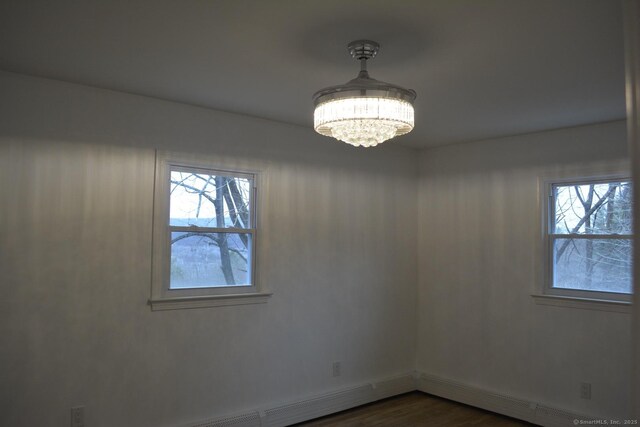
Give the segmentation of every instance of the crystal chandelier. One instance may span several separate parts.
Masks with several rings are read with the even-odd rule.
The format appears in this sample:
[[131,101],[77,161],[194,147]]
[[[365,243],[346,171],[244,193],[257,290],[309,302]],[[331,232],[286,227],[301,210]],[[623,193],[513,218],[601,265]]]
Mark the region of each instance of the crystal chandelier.
[[315,109],[314,114],[314,129],[320,134],[332,137],[355,146],[373,147],[393,137],[409,133],[414,127],[414,112],[413,103],[416,97],[416,92],[370,78],[367,69],[367,60],[373,58],[379,50],[379,43],[367,40],[358,40],[349,43],[348,49],[353,58],[361,62],[361,70],[357,77],[343,85],[329,87],[316,92],[313,97]]

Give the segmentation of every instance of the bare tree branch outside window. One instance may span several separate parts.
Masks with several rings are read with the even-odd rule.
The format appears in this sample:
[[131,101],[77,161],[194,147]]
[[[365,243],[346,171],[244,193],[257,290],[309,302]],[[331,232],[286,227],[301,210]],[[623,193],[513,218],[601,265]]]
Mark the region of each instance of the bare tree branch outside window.
[[170,204],[171,249],[171,267],[170,288],[183,288],[240,285],[250,285],[252,229],[251,218],[251,200],[252,182],[249,178],[180,171],[171,171]]
[[627,181],[599,182],[561,185],[553,185],[553,213],[551,234],[553,250],[553,287],[619,293],[631,293],[631,253],[632,219],[631,183]]

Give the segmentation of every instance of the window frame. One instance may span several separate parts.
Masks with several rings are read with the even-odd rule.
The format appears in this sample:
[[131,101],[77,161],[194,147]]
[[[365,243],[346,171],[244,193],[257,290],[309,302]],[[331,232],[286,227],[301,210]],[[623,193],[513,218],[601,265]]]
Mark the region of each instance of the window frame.
[[[257,256],[259,221],[258,191],[260,176],[259,172],[239,168],[219,167],[212,162],[194,161],[187,155],[182,155],[156,152],[153,224],[151,297],[148,302],[153,311],[160,310],[264,303],[271,294],[266,292],[262,292],[258,284],[257,274],[258,264]],[[170,289],[171,233],[175,231],[190,231],[208,233],[242,233],[251,235],[250,262],[250,284],[211,287]],[[219,227],[175,226],[170,224],[170,207],[171,171],[178,171],[245,178],[251,181],[249,228]]]
[[629,304],[632,298],[633,293],[620,293],[578,289],[559,288],[553,286],[553,279],[555,263],[554,259],[554,243],[557,238],[596,239],[626,239],[633,240],[633,234],[589,234],[553,233],[555,217],[555,204],[554,187],[558,186],[581,185],[622,181],[633,182],[628,173],[619,172],[606,174],[593,174],[552,179],[546,179],[542,182],[544,187],[543,200],[543,269],[544,281],[541,295],[533,295],[540,297],[553,297],[571,299],[582,301]]

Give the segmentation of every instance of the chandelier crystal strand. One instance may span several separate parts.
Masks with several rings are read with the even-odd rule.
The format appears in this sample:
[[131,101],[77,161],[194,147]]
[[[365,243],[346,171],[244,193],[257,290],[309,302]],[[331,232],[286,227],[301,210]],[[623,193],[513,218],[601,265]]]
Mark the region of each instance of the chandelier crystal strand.
[[372,147],[397,136],[406,134],[414,128],[414,113],[413,102],[416,97],[415,91],[370,78],[367,70],[366,61],[376,56],[380,45],[370,40],[357,40],[348,45],[349,53],[361,63],[361,70],[357,77],[345,84],[322,89],[314,94],[314,128],[318,133],[335,138],[355,146]]

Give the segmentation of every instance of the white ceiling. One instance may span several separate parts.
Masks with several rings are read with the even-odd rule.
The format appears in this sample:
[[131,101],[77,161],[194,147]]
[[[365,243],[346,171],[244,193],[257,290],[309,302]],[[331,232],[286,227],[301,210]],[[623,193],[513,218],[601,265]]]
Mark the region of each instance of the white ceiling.
[[380,42],[381,50],[369,66],[372,77],[417,90],[416,127],[412,133],[397,139],[396,143],[417,148],[620,119],[624,117],[624,65],[621,3],[616,0],[445,0],[422,1],[342,0],[250,0],[110,0],[58,1],[4,0],[0,3],[0,69],[150,96],[312,127],[312,93],[323,87],[343,83],[357,75],[358,65],[347,53],[346,44],[353,39],[368,38]]

